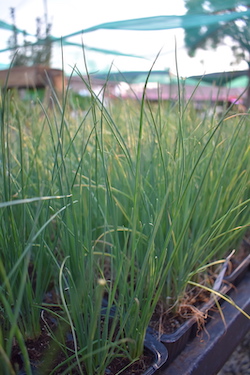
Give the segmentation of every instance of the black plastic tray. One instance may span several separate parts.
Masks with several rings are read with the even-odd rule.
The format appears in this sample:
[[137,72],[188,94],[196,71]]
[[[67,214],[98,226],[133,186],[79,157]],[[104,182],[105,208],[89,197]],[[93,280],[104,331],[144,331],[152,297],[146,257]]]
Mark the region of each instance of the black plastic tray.
[[[165,345],[168,351],[168,358],[166,363],[169,364],[180,354],[185,347],[187,343],[197,335],[197,321],[195,317],[188,320],[181,325],[174,333],[168,334],[163,334],[159,336],[158,332],[153,333],[158,339],[158,340]],[[240,264],[229,276],[225,277],[222,286],[219,291],[222,295],[228,294],[242,280],[248,269],[250,264],[250,255],[248,255]],[[209,301],[201,306],[200,311],[206,313],[213,308],[215,304],[215,300],[219,301],[220,297],[213,295]],[[207,323],[209,320],[209,315],[205,322]]]
[[160,342],[157,339],[152,333],[151,329],[149,328],[148,327],[146,334],[144,343],[144,347],[152,353],[154,357],[154,361],[153,362],[150,366],[142,375],[151,375],[153,374],[160,368],[165,364],[168,358],[168,352],[166,347]]

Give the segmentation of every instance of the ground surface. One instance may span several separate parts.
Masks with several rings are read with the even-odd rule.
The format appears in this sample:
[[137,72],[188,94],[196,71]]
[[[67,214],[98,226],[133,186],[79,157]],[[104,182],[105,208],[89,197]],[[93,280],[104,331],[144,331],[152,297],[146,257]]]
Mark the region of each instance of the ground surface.
[[229,359],[225,364],[221,370],[217,375],[250,375],[250,331],[245,337],[242,342],[235,350]]

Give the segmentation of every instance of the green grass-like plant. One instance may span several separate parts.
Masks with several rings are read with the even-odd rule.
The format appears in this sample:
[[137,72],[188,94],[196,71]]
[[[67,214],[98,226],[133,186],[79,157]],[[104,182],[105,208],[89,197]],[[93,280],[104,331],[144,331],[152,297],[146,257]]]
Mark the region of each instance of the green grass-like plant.
[[[71,334],[71,346],[64,337],[61,343],[56,333],[50,332],[55,342],[65,353],[65,361],[60,365],[64,374],[76,367],[79,373],[102,375],[115,357],[127,358],[132,362],[139,358],[143,351],[145,333],[158,303],[166,311],[171,308],[177,309],[190,285],[198,285],[201,269],[205,272],[207,264],[226,256],[229,250],[237,245],[249,225],[249,140],[249,115],[231,116],[228,109],[220,118],[215,115],[201,118],[192,105],[192,101],[184,102],[180,91],[178,104],[170,105],[160,100],[155,104],[146,100],[146,81],[142,101],[116,100],[104,105],[105,84],[99,95],[92,90],[90,77],[82,78],[89,91],[89,105],[83,110],[67,86],[60,100],[52,88],[51,103],[23,103],[10,92],[3,92],[1,105],[0,198],[1,231],[0,236],[1,323],[0,339],[1,365],[7,375],[14,372],[10,358],[14,346],[19,345],[27,374],[31,374],[31,364],[25,343],[27,339],[36,339],[41,333],[41,314],[44,309],[55,317],[59,331]],[[58,314],[43,300],[52,289],[57,295]],[[81,76],[76,67],[74,72]]]

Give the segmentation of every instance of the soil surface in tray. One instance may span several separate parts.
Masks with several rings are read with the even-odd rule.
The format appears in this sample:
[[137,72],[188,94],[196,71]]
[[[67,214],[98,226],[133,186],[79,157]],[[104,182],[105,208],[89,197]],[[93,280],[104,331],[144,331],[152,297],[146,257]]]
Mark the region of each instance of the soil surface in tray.
[[164,305],[158,304],[153,315],[151,319],[150,326],[161,335],[162,334],[171,334],[178,330],[184,322],[193,317],[195,317],[198,327],[198,329],[202,329],[206,321],[206,315],[199,310],[199,306],[200,306],[210,300],[210,293],[196,288],[194,288],[187,293],[182,302],[178,307],[178,311],[164,309]]
[[[51,337],[50,331],[56,334],[57,328],[56,322],[52,315],[45,311],[41,318],[41,334],[36,340],[27,340],[26,343],[28,354],[34,370],[34,375],[44,375],[48,374],[58,365],[63,363],[71,354],[74,349],[73,340],[68,340],[67,343],[68,350],[63,352]],[[152,318],[150,326],[160,333],[172,333],[179,328],[181,324],[192,316],[196,316],[198,324],[198,328],[202,329],[205,323],[205,319],[204,315],[200,314],[197,306],[205,302],[210,298],[209,293],[202,290],[191,289],[180,305],[178,312],[168,311],[164,311],[163,307],[159,304]],[[121,369],[127,367],[120,375],[143,374],[146,370],[154,361],[153,354],[146,350],[140,359],[129,367],[129,359],[119,358],[116,359],[107,367],[105,375],[116,375]],[[236,255],[232,259],[230,272],[239,265],[239,264],[250,252],[250,233],[245,237]],[[23,367],[23,362],[19,347],[17,344],[13,346],[11,361],[13,367],[17,374],[25,374]],[[53,372],[54,375],[58,375],[67,369],[68,365],[66,364],[57,371]],[[71,373],[74,375],[79,375],[79,369],[76,367]],[[53,304],[53,299],[49,302]]]
[[[55,324],[55,320],[48,312],[44,312],[41,322],[41,335],[36,339],[26,341],[26,346],[32,367],[33,373],[35,375],[47,375],[58,365],[62,364],[67,358],[71,356],[74,349],[73,340],[67,340],[67,346],[68,350],[66,352],[61,350],[60,346],[52,339],[50,331],[56,335],[57,329],[57,325]],[[106,370],[105,375],[115,375],[119,372],[120,375],[143,374],[155,359],[153,353],[146,349],[139,360],[130,365],[130,361],[125,358],[117,358],[113,360]],[[14,369],[15,368],[17,375],[21,374],[25,375],[22,357],[18,344],[13,346],[11,362]],[[52,373],[55,375],[62,374],[68,367],[67,363]],[[72,375],[79,375],[80,373],[79,368],[76,366],[71,372]],[[85,375],[84,365],[83,364],[82,370]],[[124,371],[120,372],[122,368],[126,368]]]
[[[177,309],[166,309],[163,303],[158,304],[151,319],[150,326],[161,335],[164,334],[171,334],[178,330],[184,322],[193,317],[196,319],[198,332],[203,329],[208,317],[209,312],[201,313],[200,307],[210,301],[210,292],[197,288],[190,288],[184,296]],[[225,276],[230,276],[235,269],[239,266],[250,253],[250,230],[244,237],[237,251],[230,260]],[[218,274],[212,270],[207,270],[206,279],[206,285],[210,282],[210,288],[213,288],[213,285]],[[199,283],[202,284],[202,279]],[[215,308],[214,306],[211,311]]]

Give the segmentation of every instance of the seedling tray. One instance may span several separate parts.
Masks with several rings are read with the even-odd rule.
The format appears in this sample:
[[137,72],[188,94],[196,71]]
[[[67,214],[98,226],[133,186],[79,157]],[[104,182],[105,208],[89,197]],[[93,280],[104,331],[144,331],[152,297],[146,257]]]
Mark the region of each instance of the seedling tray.
[[[165,345],[168,351],[168,358],[166,364],[169,365],[182,351],[190,340],[194,338],[197,334],[198,329],[197,325],[197,321],[195,317],[188,320],[181,325],[174,333],[168,334],[163,334],[159,337],[158,333],[155,332],[156,337],[158,334],[158,339]],[[219,292],[224,295],[230,292],[233,288],[239,284],[246,274],[250,264],[250,255],[248,255],[234,271],[229,276],[225,277],[224,281],[221,288],[220,288]],[[215,301],[221,299],[217,296],[213,295],[208,302],[201,306],[200,311],[206,314],[214,307]],[[206,322],[207,324],[210,319],[208,315]],[[212,316],[212,312],[208,314]]]
[[[214,313],[213,317],[206,326],[206,334],[201,337],[196,337],[186,345],[185,349],[179,354],[171,364],[163,367],[157,374],[158,375],[209,375],[218,373],[239,343],[240,343],[245,335],[250,329],[250,320],[232,305],[224,301],[222,305],[225,324],[221,321],[220,312]],[[250,314],[250,271],[247,271],[244,277],[236,288],[232,288],[230,294],[236,305],[249,314]]]

